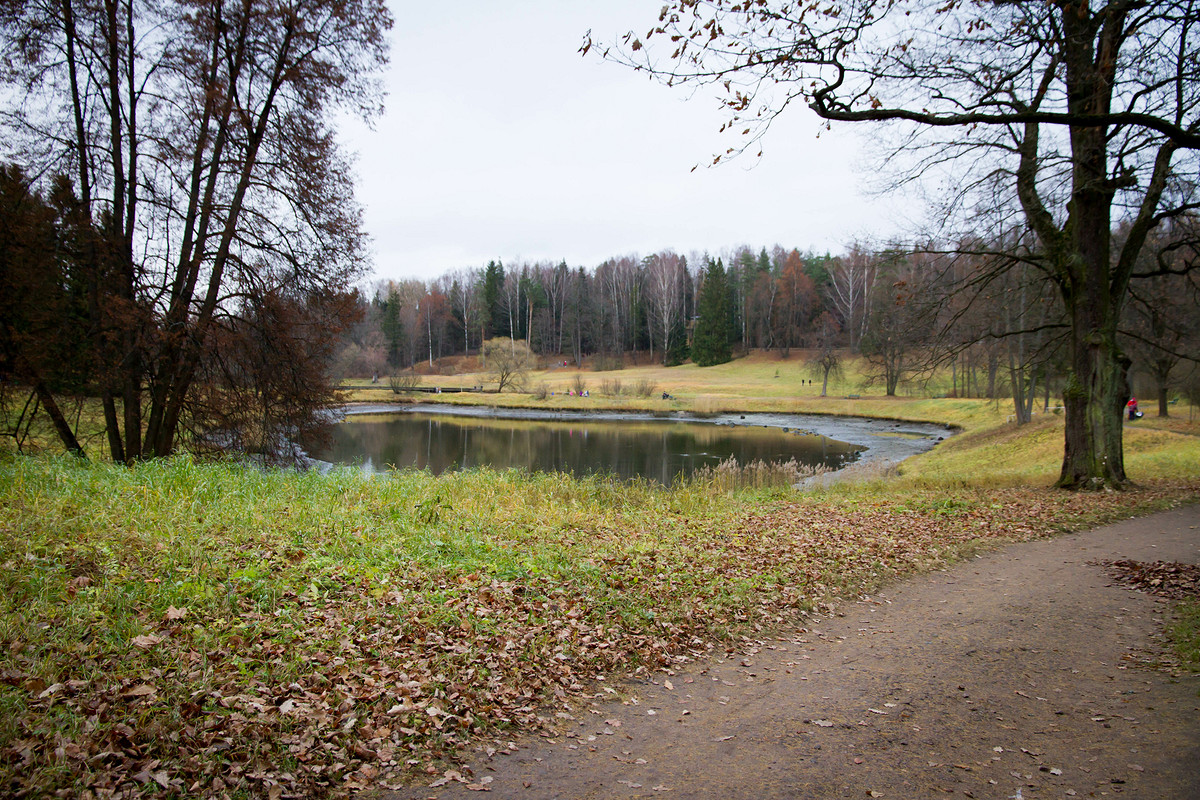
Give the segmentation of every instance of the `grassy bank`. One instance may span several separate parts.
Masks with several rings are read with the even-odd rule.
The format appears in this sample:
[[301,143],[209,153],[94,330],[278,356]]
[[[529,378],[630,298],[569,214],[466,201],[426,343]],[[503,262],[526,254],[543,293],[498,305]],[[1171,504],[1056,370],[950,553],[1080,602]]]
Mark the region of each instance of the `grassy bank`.
[[[1021,428],[1007,423],[1007,404],[995,401],[866,395],[849,378],[821,399],[793,363],[760,356],[707,370],[644,366],[601,377],[656,384],[652,397],[601,393],[598,374],[588,373],[589,396],[512,394],[419,397],[542,407],[841,413],[951,423],[964,432],[902,466],[899,476],[871,474],[808,493],[773,484],[773,477],[717,471],[680,488],[485,470],[434,477],[410,471],[372,478],[349,470],[322,476],[176,458],[127,468],[66,458],[0,456],[0,792],[14,796],[110,796],[114,793],[223,797],[344,795],[359,788],[431,779],[472,747],[504,748],[514,731],[552,726],[623,674],[661,669],[759,636],[825,604],[867,592],[898,576],[939,567],[999,543],[1049,535],[1194,500],[1200,489],[1200,429],[1187,410],[1168,420],[1147,417],[1126,429],[1126,467],[1138,486],[1131,492],[1075,495],[1047,490],[1061,460],[1062,419],[1051,414]],[[1182,617],[1174,636],[1194,651],[1195,614]],[[573,383],[578,376],[549,371],[539,378]]]
[[[843,372],[830,380],[825,398],[821,396],[821,378],[811,373],[798,350],[788,360],[768,352],[758,352],[725,364],[702,368],[689,364],[669,368],[656,364],[631,365],[619,370],[598,372],[558,366],[529,373],[522,392],[443,393],[393,393],[382,378],[379,384],[364,380],[345,381],[346,398],[352,402],[433,402],[472,405],[590,411],[619,410],[707,414],[733,412],[819,413],[948,423],[962,427],[977,427],[993,423],[1002,407],[993,400],[930,398],[949,393],[949,382],[940,378],[898,397],[886,397],[881,387],[866,385],[865,364],[860,358],[848,361]],[[419,385],[426,387],[495,387],[494,380],[471,359],[460,360],[452,375],[421,375]],[[587,390],[587,397],[578,396],[579,389]]]
[[322,476],[174,459],[127,468],[62,459],[0,458],[0,753],[0,787],[9,795],[136,790],[175,796],[335,795],[439,771],[474,743],[501,749],[515,727],[547,726],[616,674],[662,668],[735,642],[837,597],[866,592],[894,576],[940,566],[996,542],[1033,537],[1171,505],[1193,496],[1200,485],[1181,483],[1098,497],[1009,489],[874,491],[870,485],[812,496],[779,489],[723,493],[701,483],[668,491],[646,484],[482,471],[439,477],[410,472],[374,479],[349,471]]

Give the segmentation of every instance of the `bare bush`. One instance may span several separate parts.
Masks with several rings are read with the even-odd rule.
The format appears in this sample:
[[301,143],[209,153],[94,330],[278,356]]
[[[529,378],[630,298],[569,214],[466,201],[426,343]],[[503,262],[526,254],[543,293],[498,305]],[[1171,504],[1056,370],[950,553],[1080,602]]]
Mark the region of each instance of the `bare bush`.
[[420,377],[413,371],[396,373],[389,376],[388,380],[388,384],[391,390],[395,394],[399,394],[402,392],[411,391],[418,387],[420,383]]
[[648,398],[654,395],[657,390],[657,383],[648,379],[640,379],[632,385],[631,390],[632,394],[638,397],[644,398]]
[[620,396],[623,392],[623,385],[621,379],[603,379],[600,384],[600,391],[602,395],[615,397]]

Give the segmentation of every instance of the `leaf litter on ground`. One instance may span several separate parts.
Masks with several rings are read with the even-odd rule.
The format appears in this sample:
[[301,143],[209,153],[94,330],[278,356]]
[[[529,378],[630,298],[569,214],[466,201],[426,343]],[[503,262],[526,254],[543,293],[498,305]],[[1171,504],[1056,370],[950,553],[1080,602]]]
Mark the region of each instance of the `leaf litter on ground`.
[[[139,794],[217,797],[347,796],[363,789],[455,780],[481,792],[490,788],[460,766],[474,746],[508,753],[513,731],[549,730],[604,678],[664,668],[745,642],[839,597],[858,596],[901,574],[938,568],[993,543],[1033,538],[1180,502],[1198,487],[1181,484],[1106,495],[1006,490],[920,495],[774,499],[764,505],[729,501],[687,510],[666,491],[622,506],[608,494],[557,525],[514,510],[487,521],[447,508],[435,523],[390,522],[387,509],[405,501],[372,487],[336,488],[338,499],[357,513],[320,524],[340,526],[354,542],[333,559],[295,498],[260,531],[242,531],[224,521],[199,529],[209,539],[188,558],[170,525],[142,521],[84,520],[68,507],[82,500],[9,474],[0,513],[0,561],[7,575],[0,641],[0,790],[15,798],[53,793],[94,799]],[[195,507],[207,484],[239,479],[189,464],[185,484],[163,493],[160,503]],[[492,475],[490,488],[556,501],[559,485]],[[85,542],[93,548],[86,586],[72,574]],[[415,483],[420,492],[439,482],[426,476]],[[148,477],[135,491],[158,492]]]

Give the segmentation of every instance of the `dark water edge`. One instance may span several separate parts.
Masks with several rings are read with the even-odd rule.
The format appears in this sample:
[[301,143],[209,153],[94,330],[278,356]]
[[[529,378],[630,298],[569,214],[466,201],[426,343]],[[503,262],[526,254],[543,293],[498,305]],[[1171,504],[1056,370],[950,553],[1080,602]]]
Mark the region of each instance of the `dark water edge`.
[[371,471],[405,468],[426,469],[433,473],[483,466],[587,474],[609,474],[624,479],[646,478],[669,486],[680,477],[731,459],[742,465],[757,461],[776,463],[794,460],[800,465],[836,470],[865,461],[894,462],[928,449],[949,434],[944,426],[813,415],[761,414],[722,414],[701,420],[683,413],[666,417],[634,412],[550,412],[526,409],[500,409],[424,404],[412,406],[362,405],[347,408],[343,421],[330,428],[330,445],[312,447],[309,455],[328,464],[355,465]]

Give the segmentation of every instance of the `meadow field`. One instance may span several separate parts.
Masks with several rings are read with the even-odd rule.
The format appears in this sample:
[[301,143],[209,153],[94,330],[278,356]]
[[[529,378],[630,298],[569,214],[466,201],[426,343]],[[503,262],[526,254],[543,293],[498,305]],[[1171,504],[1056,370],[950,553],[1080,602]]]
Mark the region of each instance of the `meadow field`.
[[[869,472],[811,490],[710,476],[668,490],[646,482],[479,470],[435,476],[410,470],[372,477],[350,469],[323,475],[181,456],[127,467],[60,456],[0,454],[0,791],[10,796],[342,797],[362,788],[431,780],[477,749],[504,750],[517,730],[552,732],[593,696],[619,691],[621,679],[735,649],[905,575],[932,570],[1000,544],[1052,535],[1195,501],[1200,491],[1200,454],[1194,410],[1176,405],[1166,420],[1148,415],[1125,429],[1130,491],[1083,494],[1051,490],[1061,452],[1061,419],[1051,412],[1020,428],[1008,422],[1006,402],[910,395],[887,399],[846,378],[821,399],[796,362],[759,356],[708,369],[642,366],[604,374],[549,369],[531,377],[555,388],[543,400],[530,393],[440,395],[435,399],[555,407],[839,413],[950,423],[963,432],[891,473]],[[1174,632],[1183,659],[1195,657],[1196,607],[1182,606]],[[656,384],[650,398],[600,392],[604,380]],[[349,399],[385,402],[390,389],[354,385]],[[562,395],[578,377],[587,382],[589,397]],[[462,374],[422,380],[473,380]]]

